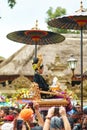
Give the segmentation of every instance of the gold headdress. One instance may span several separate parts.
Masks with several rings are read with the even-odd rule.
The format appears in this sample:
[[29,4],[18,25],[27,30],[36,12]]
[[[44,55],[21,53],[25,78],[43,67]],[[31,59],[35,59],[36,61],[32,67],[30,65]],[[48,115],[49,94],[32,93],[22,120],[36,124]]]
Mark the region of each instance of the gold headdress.
[[43,67],[43,58],[41,54],[40,54],[36,57],[38,58],[34,58],[32,64],[33,69],[35,70],[39,70],[41,67],[42,65]]

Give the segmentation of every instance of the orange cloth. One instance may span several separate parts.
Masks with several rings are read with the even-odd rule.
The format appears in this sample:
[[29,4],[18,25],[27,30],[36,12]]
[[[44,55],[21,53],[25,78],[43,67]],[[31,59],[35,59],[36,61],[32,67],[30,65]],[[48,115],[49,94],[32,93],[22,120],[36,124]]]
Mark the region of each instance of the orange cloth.
[[21,110],[20,114],[19,115],[22,119],[26,121],[30,118],[31,118],[32,114],[33,116],[33,111],[30,107],[29,109],[25,109]]

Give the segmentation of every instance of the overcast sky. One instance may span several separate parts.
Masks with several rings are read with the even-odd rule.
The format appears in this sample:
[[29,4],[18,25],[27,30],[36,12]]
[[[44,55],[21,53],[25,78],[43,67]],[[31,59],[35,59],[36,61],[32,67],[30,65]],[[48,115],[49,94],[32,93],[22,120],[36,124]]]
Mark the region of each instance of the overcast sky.
[[[42,30],[47,30],[47,26],[45,22],[46,17],[47,19],[47,15],[46,13],[50,6],[51,7],[54,9],[58,8],[56,7],[61,7],[66,9],[67,13],[67,14],[72,13],[79,9],[80,7],[80,1],[82,0],[16,0],[17,2],[17,3],[13,9],[10,9],[10,7],[8,7],[7,0],[0,0],[0,14],[1,18],[0,21],[0,56],[7,58],[17,51],[18,50],[25,44],[19,43],[13,42],[6,38],[6,35],[11,32],[21,30],[25,30],[30,29],[35,26],[35,22],[37,18],[39,26],[39,28]],[[87,8],[87,0],[83,0],[83,7],[86,8]]]

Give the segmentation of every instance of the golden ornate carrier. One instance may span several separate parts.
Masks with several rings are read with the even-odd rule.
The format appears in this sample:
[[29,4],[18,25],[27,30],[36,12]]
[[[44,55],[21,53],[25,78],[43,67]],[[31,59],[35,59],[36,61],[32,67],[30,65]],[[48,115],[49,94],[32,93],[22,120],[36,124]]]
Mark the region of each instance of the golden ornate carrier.
[[[40,107],[41,108],[43,108],[46,107],[44,108],[48,107],[46,108],[53,106],[57,106],[55,107],[60,106],[67,106],[68,105],[68,101],[66,99],[66,95],[61,94],[60,92],[56,92],[44,91],[40,91],[37,84],[35,83],[32,84],[34,85],[30,88],[29,89],[27,93],[28,97],[25,97],[25,95],[22,95],[21,101],[22,99],[26,101],[26,100],[29,101],[37,101],[39,103]],[[56,98],[52,99],[54,98],[48,99],[43,99],[41,98],[41,94],[51,95],[52,97],[52,95],[63,97],[61,98]],[[20,97],[17,99],[20,100]]]

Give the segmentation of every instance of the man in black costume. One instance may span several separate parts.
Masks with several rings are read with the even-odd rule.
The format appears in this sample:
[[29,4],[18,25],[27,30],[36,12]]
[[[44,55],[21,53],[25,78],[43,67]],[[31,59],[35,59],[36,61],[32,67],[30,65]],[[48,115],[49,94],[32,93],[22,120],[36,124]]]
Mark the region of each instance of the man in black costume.
[[[35,72],[34,76],[33,81],[38,84],[40,90],[43,91],[50,91],[50,88],[46,81],[43,77],[42,75],[43,73],[44,68],[42,55],[38,55],[37,57],[33,59],[32,66]],[[61,97],[57,95],[57,97],[55,94],[55,96],[48,94],[41,94],[41,98],[45,99],[46,97],[46,99],[53,98],[59,98]],[[71,110],[72,106],[70,99],[68,96],[68,94],[66,98],[69,102],[69,103],[66,109],[69,110],[67,109]],[[64,94],[63,95],[62,93],[61,98],[64,98]]]
[[33,68],[35,71],[34,77],[33,80],[36,84],[37,83],[40,89],[40,90],[44,91],[48,91],[49,90],[49,86],[46,82],[46,81],[42,75],[44,70],[44,65],[42,63],[42,56],[40,55],[38,55],[37,58],[34,58],[32,64]]

